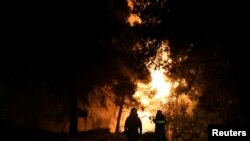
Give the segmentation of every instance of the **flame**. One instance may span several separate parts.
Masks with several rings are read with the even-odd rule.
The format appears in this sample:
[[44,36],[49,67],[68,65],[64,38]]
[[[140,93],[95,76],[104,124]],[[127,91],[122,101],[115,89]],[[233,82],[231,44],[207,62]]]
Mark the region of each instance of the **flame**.
[[131,12],[127,20],[127,22],[131,25],[129,26],[134,26],[136,23],[141,24],[142,22],[141,18],[136,14],[133,14]]
[[166,97],[170,94],[171,84],[171,83],[166,80],[164,74],[162,70],[150,70],[151,74],[152,79],[153,77],[151,84],[151,88],[156,89],[157,91],[157,93],[155,95],[153,99],[156,100],[163,100],[161,101],[165,104],[167,101],[166,102]]
[[[160,43],[155,57],[150,59],[149,61],[145,63],[150,73],[151,81],[148,83],[138,82],[137,85],[137,89],[133,97],[140,103],[143,108],[143,110],[138,109],[138,114],[141,120],[142,120],[143,128],[143,132],[150,132],[154,131],[154,124],[151,119],[155,116],[156,111],[160,109],[163,110],[163,105],[168,103],[169,97],[172,91],[172,89],[177,87],[179,83],[176,82],[172,83],[168,77],[166,75],[168,71],[163,68],[166,68],[166,65],[170,65],[171,61],[169,57],[169,49],[168,42],[164,41]],[[149,45],[153,42],[152,41],[148,41],[148,45]]]
[[[167,41],[163,41],[157,46],[156,56],[149,58],[149,61],[145,62],[146,67],[150,73],[150,81],[146,82],[140,81],[136,82],[137,88],[133,96],[139,103],[138,110],[138,115],[142,122],[143,128],[142,132],[153,132],[155,126],[152,120],[156,114],[157,110],[162,110],[165,115],[173,117],[176,115],[178,115],[174,113],[180,108],[173,107],[175,106],[175,102],[187,107],[186,111],[189,115],[193,115],[192,111],[195,107],[198,101],[193,101],[186,95],[181,95],[178,97],[176,97],[176,89],[180,86],[187,86],[187,83],[185,79],[181,79],[173,80],[168,77],[170,73],[167,68],[171,67],[172,60],[170,58],[169,46]],[[84,123],[86,121],[79,122],[79,128],[82,130],[88,130],[98,128],[108,127],[111,132],[115,132],[117,116],[119,111],[119,109],[115,104],[112,99],[115,99],[115,95],[112,90],[109,86],[104,86],[100,89],[94,91],[89,97],[89,101],[93,101],[91,105],[88,110],[91,111],[88,117],[89,122]],[[99,93],[100,94],[99,90],[100,90],[106,94],[111,94],[107,96],[111,99],[109,101],[107,98],[107,104],[108,110],[101,105],[96,99]],[[122,116],[120,120],[121,125],[120,128],[124,127],[125,121],[130,112],[130,108],[123,106]],[[146,48],[152,45],[154,46],[156,42],[154,40],[150,40],[146,42]],[[129,99],[125,99],[125,103],[129,103]],[[196,91],[192,91],[197,95],[200,92]]]
[[134,7],[134,3],[133,0],[127,0],[128,7],[129,7],[132,11]]
[[[140,18],[139,14],[133,14],[131,11],[128,17],[127,18],[127,22],[131,25],[129,26],[134,26],[136,24],[141,24],[142,22],[141,18]],[[132,0],[127,0],[128,7],[129,7],[132,12],[134,8],[134,1]]]

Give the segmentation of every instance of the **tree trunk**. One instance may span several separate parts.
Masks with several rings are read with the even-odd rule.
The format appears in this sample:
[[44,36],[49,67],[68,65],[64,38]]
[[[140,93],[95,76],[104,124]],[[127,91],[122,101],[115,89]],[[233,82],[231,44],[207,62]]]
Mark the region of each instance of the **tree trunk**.
[[122,95],[122,98],[120,102],[119,112],[118,113],[117,122],[116,126],[115,133],[119,133],[119,128],[120,130],[119,126],[120,128],[120,121],[122,113],[124,102],[125,98],[125,94],[123,97]]

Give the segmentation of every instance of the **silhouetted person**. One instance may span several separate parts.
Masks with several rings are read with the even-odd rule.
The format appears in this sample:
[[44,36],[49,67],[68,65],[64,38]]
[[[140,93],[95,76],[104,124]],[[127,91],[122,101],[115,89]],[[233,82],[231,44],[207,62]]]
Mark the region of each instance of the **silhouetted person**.
[[166,125],[167,121],[164,115],[163,115],[161,110],[158,110],[156,114],[156,116],[154,120],[153,121],[155,124],[155,132],[157,141],[167,141],[166,136]]
[[142,123],[139,117],[138,118],[137,110],[136,108],[132,108],[130,114],[126,119],[125,124],[125,132],[128,139],[128,141],[138,141],[139,139],[139,135],[143,134],[142,133]]

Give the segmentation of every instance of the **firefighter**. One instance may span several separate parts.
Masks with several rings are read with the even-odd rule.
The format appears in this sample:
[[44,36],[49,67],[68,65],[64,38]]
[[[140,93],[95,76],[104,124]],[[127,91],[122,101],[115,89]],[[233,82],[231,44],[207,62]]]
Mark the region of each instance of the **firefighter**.
[[166,136],[166,127],[167,121],[161,110],[158,110],[156,114],[156,116],[153,120],[153,121],[155,124],[155,130],[156,140],[159,141],[167,141]]
[[143,134],[142,133],[142,123],[139,117],[138,118],[137,110],[136,108],[132,108],[130,114],[126,119],[125,124],[125,133],[127,137],[128,141],[138,141],[139,139],[139,135]]

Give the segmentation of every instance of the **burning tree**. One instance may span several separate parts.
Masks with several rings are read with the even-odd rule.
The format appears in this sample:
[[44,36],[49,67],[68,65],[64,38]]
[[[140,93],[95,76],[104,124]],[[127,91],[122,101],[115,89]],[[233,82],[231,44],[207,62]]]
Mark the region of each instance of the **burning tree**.
[[[135,22],[135,24],[131,24],[137,31],[140,39],[134,46],[138,54],[139,70],[150,77],[145,77],[138,81],[136,91],[133,96],[140,102],[140,108],[139,115],[144,121],[144,127],[151,132],[153,127],[149,119],[157,108],[163,109],[165,114],[170,122],[168,131],[170,139],[176,140],[180,139],[185,140],[191,139],[198,140],[207,140],[207,125],[212,124],[230,124],[234,123],[245,124],[246,120],[240,113],[239,109],[240,105],[237,95],[235,85],[231,68],[233,64],[232,58],[228,58],[228,50],[224,45],[211,42],[205,44],[193,37],[194,39],[189,38],[185,39],[180,35],[180,37],[173,32],[171,25],[172,18],[170,12],[174,2],[162,0],[163,1],[131,0],[129,2],[132,13],[128,22]],[[220,116],[220,112],[225,112],[224,116]],[[213,107],[218,104],[221,105],[217,108]],[[176,35],[177,39],[172,37]],[[169,39],[169,45],[166,39]],[[235,107],[232,109],[226,107],[228,107]],[[220,97],[218,100],[216,97]]]

